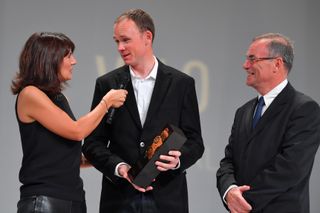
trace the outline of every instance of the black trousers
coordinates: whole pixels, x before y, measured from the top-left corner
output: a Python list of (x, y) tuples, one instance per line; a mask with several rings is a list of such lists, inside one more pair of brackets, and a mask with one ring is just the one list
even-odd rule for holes
[(151, 193), (145, 192), (147, 193), (138, 193), (128, 204), (123, 206), (123, 209), (118, 212), (123, 213), (159, 213), (159, 210)]
[(86, 205), (85, 201), (81, 202), (76, 201), (64, 200), (46, 196), (40, 195), (38, 196), (22, 197), (19, 201), (17, 205), (18, 208), (17, 213), (86, 213)]

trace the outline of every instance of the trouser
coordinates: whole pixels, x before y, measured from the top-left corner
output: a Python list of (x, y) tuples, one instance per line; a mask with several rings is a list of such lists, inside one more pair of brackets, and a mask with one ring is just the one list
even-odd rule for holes
[(22, 197), (19, 201), (17, 205), (18, 208), (17, 213), (86, 213), (86, 205), (85, 201), (79, 202), (81, 201), (76, 201), (64, 200), (51, 197), (47, 196), (40, 195), (38, 196)]
[(124, 213), (159, 213), (159, 210), (152, 195), (149, 193), (138, 193), (131, 201), (128, 205), (124, 205), (122, 210), (119, 212)]

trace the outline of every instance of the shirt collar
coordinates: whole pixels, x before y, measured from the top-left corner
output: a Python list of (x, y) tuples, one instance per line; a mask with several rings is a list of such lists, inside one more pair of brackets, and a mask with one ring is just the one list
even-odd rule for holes
[[(159, 64), (157, 59), (154, 55), (153, 58), (154, 56), (154, 61), (155, 61), (154, 65), (150, 73), (149, 74), (144, 80), (149, 79), (157, 80), (156, 79), (158, 68), (158, 66)], [(131, 66), (129, 66), (129, 67), (131, 78), (136, 79), (142, 79), (134, 73)]]
[[(283, 81), (270, 91), (265, 95), (263, 96), (264, 98), (265, 105), (268, 107), (276, 97), (285, 87), (288, 83), (288, 80), (286, 79)], [(259, 98), (263, 95), (259, 94), (258, 93), (258, 98)]]

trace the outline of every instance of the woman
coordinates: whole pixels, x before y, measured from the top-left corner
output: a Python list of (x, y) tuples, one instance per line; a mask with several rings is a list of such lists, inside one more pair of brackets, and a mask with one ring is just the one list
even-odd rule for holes
[(20, 189), (21, 194), (18, 204), (18, 213), (38, 212), (45, 213), (57, 212), (62, 213), (86, 213), (85, 199), (82, 181), (80, 177), (81, 140), (92, 132), (102, 119), (105, 114), (110, 107), (120, 107), (124, 102), (127, 94), (126, 90), (112, 90), (105, 95), (97, 106), (92, 111), (76, 120), (65, 97), (61, 92), (66, 82), (72, 78), (72, 67), (77, 63), (73, 53), (75, 47), (73, 42), (64, 34), (58, 33), (43, 32), (33, 34), (27, 41), (21, 53), (19, 63), (19, 71), (13, 81), (11, 87), (13, 94), (17, 94), (16, 107), (15, 106), (22, 144), (23, 154), (22, 164), (19, 175), (22, 185)]

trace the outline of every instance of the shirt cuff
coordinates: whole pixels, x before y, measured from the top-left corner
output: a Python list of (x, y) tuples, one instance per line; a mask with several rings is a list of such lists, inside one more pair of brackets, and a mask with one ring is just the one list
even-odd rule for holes
[(225, 198), (228, 192), (233, 188), (239, 187), (236, 185), (230, 185), (226, 191), (225, 192), (223, 196), (223, 200), (226, 205), (227, 203), (227, 202)]
[(117, 165), (115, 168), (114, 175), (119, 176), (117, 177), (123, 178), (118, 172), (118, 170), (119, 166), (124, 165), (128, 165), (130, 168), (130, 165), (124, 162), (122, 162), (118, 164)]
[(176, 167), (171, 169), (172, 170), (176, 170), (180, 168), (180, 159), (177, 160), (179, 160), (177, 166)]

